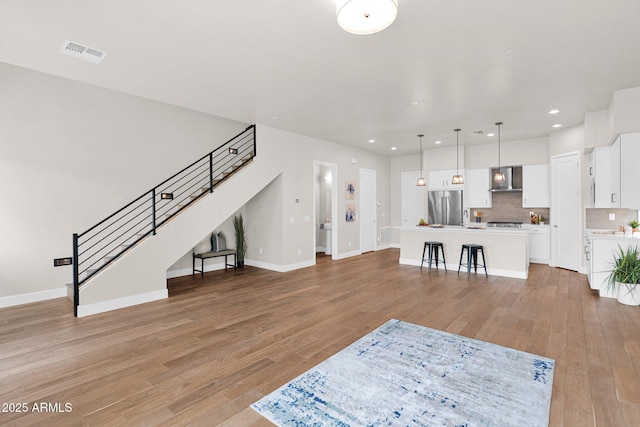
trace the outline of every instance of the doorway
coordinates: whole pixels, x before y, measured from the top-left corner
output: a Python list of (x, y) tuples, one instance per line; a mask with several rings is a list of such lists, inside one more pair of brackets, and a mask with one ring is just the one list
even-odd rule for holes
[(551, 192), (551, 228), (552, 250), (552, 266), (579, 271), (581, 263), (582, 222), (581, 199), (580, 153), (576, 152), (552, 157)]
[(376, 234), (377, 216), (376, 187), (376, 170), (360, 169), (360, 185), (361, 189), (360, 194), (360, 213), (359, 217), (360, 221), (360, 247), (362, 253), (368, 252), (376, 250)]
[(336, 259), (338, 244), (338, 207), (337, 198), (338, 194), (337, 185), (337, 164), (329, 163), (314, 160), (313, 167), (314, 197), (314, 227), (313, 250), (318, 255), (324, 255), (331, 256), (331, 259)]

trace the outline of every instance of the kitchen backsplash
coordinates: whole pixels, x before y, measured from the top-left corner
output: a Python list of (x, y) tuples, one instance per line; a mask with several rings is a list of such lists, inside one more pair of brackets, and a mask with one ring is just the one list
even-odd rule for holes
[(525, 224), (531, 223), (530, 218), (530, 212), (533, 212), (539, 216), (542, 215), (545, 219), (545, 223), (549, 223), (549, 208), (522, 208), (522, 192), (497, 192), (492, 194), (492, 208), (464, 208), (469, 210), (470, 222), (475, 222), (474, 211), (478, 211), (482, 213), (481, 218), (482, 222), (497, 221), (508, 221), (521, 222)]
[[(589, 208), (586, 211), (586, 229), (610, 229), (617, 230), (619, 226), (626, 226), (632, 220), (638, 220), (638, 211), (629, 209)], [(609, 214), (615, 214), (615, 220), (609, 220)]]

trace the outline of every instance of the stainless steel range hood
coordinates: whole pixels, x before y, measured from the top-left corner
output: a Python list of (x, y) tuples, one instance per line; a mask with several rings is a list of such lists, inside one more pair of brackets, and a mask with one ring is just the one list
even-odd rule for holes
[[(522, 166), (505, 166), (498, 168), (491, 168), (492, 192), (511, 192), (522, 191)], [(504, 182), (493, 182), (493, 175), (499, 171), (504, 174), (506, 178)]]

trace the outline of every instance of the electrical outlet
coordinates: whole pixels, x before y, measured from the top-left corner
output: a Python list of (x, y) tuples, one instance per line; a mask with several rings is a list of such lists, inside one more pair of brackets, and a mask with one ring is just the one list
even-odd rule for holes
[(263, 252), (263, 248), (259, 248), (259, 254), (262, 254)]
[(298, 256), (302, 255), (301, 254), (301, 249), (298, 249)]
[(615, 213), (609, 213), (609, 219), (610, 221), (614, 221), (615, 219)]

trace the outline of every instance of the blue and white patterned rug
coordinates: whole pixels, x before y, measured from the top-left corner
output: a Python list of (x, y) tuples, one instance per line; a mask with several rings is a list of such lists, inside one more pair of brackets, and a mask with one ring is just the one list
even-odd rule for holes
[(554, 367), (554, 360), (501, 346), (396, 320), (391, 320), (320, 364), (250, 406), (278, 426), (548, 426)]

